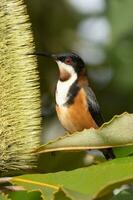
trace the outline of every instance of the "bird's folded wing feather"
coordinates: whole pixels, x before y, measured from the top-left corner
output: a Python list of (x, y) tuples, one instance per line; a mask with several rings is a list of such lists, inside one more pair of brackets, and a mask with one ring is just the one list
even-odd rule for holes
[(95, 95), (92, 89), (88, 86), (89, 87), (86, 87), (84, 88), (87, 95), (88, 107), (89, 111), (91, 114), (97, 125), (100, 126), (104, 123), (103, 117), (100, 111), (100, 107), (98, 103)]

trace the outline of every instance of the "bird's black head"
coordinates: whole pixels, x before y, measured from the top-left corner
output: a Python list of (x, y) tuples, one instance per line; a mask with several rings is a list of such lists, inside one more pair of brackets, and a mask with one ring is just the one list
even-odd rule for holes
[(53, 59), (58, 65), (60, 73), (60, 80), (65, 81), (71, 78), (72, 77), (77, 77), (76, 80), (79, 76), (80, 78), (80, 75), (84, 76), (85, 75), (86, 77), (86, 71), (84, 63), (82, 59), (76, 54), (72, 52), (73, 53), (67, 53), (55, 54), (51, 54), (43, 52), (35, 52), (37, 53), (33, 53), (32, 55), (36, 55), (49, 57)]
[(49, 57), (55, 60), (57, 63), (59, 67), (60, 68), (61, 68), (60, 66), (64, 64), (64, 68), (63, 66), (64, 69), (66, 65), (66, 70), (68, 66), (71, 66), (78, 75), (83, 69), (84, 71), (85, 66), (83, 60), (76, 54), (72, 52), (70, 53), (53, 54), (51, 54), (43, 52), (37, 52), (32, 54), (36, 55)]
[(80, 73), (84, 68), (85, 66), (83, 61), (77, 54), (73, 53), (64, 53), (60, 54), (52, 55), (52, 56), (56, 61), (59, 66), (61, 63), (64, 64), (65, 67), (65, 64), (67, 68), (67, 65), (72, 67), (76, 73)]

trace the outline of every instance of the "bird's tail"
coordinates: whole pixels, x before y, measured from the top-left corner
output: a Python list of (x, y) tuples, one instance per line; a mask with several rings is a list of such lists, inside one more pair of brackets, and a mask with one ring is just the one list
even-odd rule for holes
[(102, 149), (102, 151), (104, 155), (107, 160), (110, 160), (115, 158), (115, 156), (113, 152), (112, 148), (107, 148), (109, 149)]

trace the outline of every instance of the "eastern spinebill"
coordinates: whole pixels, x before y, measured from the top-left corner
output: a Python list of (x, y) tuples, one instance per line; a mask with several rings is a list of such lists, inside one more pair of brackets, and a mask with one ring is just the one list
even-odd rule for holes
[[(56, 105), (56, 111), (60, 122), (65, 129), (70, 133), (72, 133), (76, 131), (81, 131), (84, 129), (88, 129), (92, 127), (97, 128), (102, 125), (104, 121), (100, 111), (100, 108), (98, 102), (94, 93), (91, 87), (90, 86), (87, 75), (87, 70), (83, 61), (78, 55), (74, 53), (70, 53), (52, 54), (41, 52), (36, 52), (38, 53), (34, 53), (34, 55), (45, 56), (52, 58), (57, 64), (59, 69), (59, 78), (57, 83), (55, 95)], [(106, 159), (114, 158), (113, 150), (110, 148), (107, 149), (103, 149), (102, 152), (103, 152)]]

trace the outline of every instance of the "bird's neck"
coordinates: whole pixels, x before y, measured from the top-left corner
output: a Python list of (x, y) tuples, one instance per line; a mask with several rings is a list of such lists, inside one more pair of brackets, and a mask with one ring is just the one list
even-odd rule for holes
[(83, 76), (78, 76), (76, 73), (74, 74), (68, 79), (64, 81), (64, 79), (62, 80), (58, 80), (56, 90), (56, 104), (59, 106), (69, 105), (73, 102), (75, 97), (80, 89), (82, 87), (86, 84), (88, 84), (88, 82), (87, 77), (82, 75)]
[(78, 78), (76, 73), (74, 74), (68, 79), (64, 81), (64, 80), (59, 79), (57, 83), (56, 92), (56, 104), (60, 106), (62, 106), (66, 104), (67, 104), (67, 103), (69, 99), (69, 92), (71, 87), (76, 84), (77, 80), (77, 78)]

